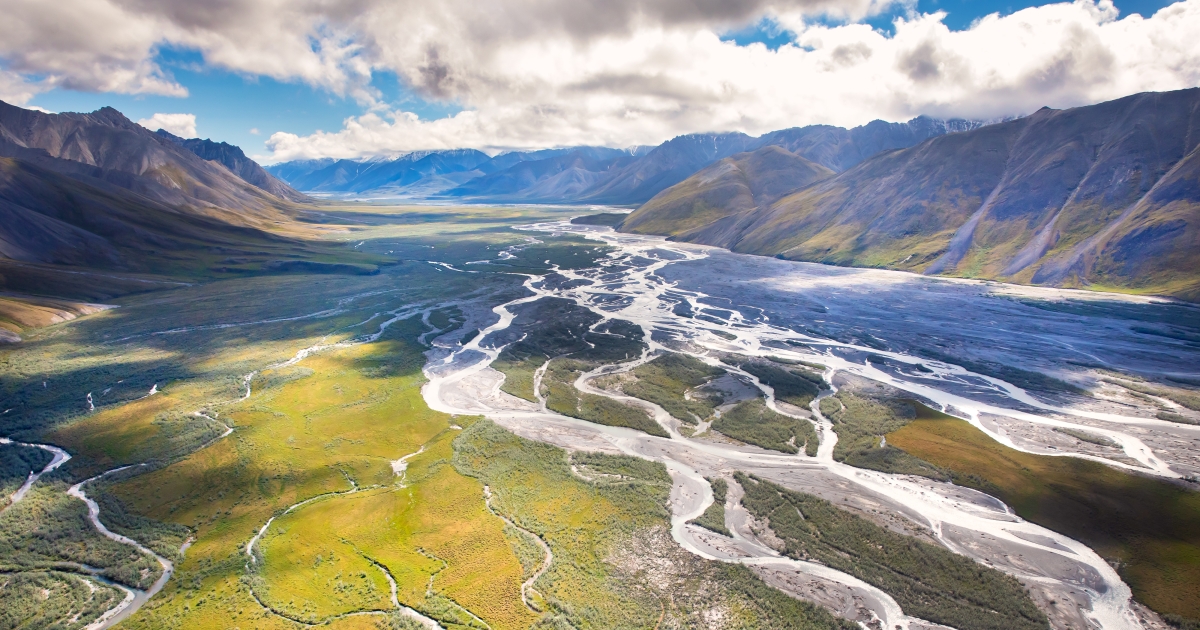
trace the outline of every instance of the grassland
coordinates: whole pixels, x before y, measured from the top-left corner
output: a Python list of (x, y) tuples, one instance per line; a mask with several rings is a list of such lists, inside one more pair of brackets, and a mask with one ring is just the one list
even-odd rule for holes
[(809, 603), (795, 600), (761, 582), (744, 567), (703, 561), (683, 551), (669, 539), (665, 504), (670, 486), (664, 467), (631, 458), (575, 454), (598, 477), (589, 482), (572, 473), (566, 452), (554, 447), (521, 439), (485, 420), (467, 428), (455, 443), (454, 465), (461, 473), (474, 476), (492, 489), (495, 507), (522, 527), (536, 533), (550, 546), (556, 560), (535, 585), (550, 607), (538, 628), (577, 628), (581, 630), (616, 628), (848, 628), (856, 627)]
[(931, 412), (888, 435), (888, 443), (951, 472), (956, 483), (982, 489), (1002, 499), (1021, 517), (1082, 541), (1118, 567), (1118, 571), (1134, 593), (1135, 598), (1156, 611), (1200, 620), (1200, 593), (1193, 587), (1200, 582), (1200, 532), (1194, 526), (1200, 519), (1200, 494), (1165, 481), (1123, 472), (1098, 463), (1074, 458), (1031, 455), (1000, 445), (964, 421)]
[(777, 413), (768, 408), (761, 398), (741, 402), (723, 414), (713, 422), (712, 428), (730, 438), (772, 450), (788, 453), (798, 453), (802, 448), (810, 456), (815, 456), (819, 445), (817, 436), (812, 424), (806, 420), (794, 418)]
[[(262, 585), (271, 605), (286, 608), (290, 597), (286, 557), (270, 552), (288, 548), (286, 535), (264, 554), (250, 575), (242, 548), (264, 521), (301, 498), (350, 489), (350, 478), (366, 489), (360, 493), (322, 500), (306, 508), (379, 494), (398, 481), (388, 463), (428, 442), (449, 427), (447, 419), (425, 409), (417, 391), (424, 358), (415, 337), (429, 329), (414, 318), (398, 324), (377, 343), (317, 353), (298, 366), (262, 371), (303, 348), (376, 331), (382, 313), (401, 305), (466, 297), (477, 291), (517, 293), (521, 279), (505, 272), (545, 273), (548, 259), (584, 266), (605, 251), (596, 244), (549, 238), (503, 268), (484, 275), (455, 274), (393, 253), (443, 247), (458, 238), (468, 246), (454, 250), (492, 259), (498, 249), (526, 241), (506, 226), (548, 215), (533, 211), (466, 211), (460, 224), (394, 226), (412, 215), (388, 209), (359, 222), (341, 240), (366, 243), (363, 256), (335, 256), (317, 262), (375, 260), (390, 256), (377, 275), (359, 275), (351, 270), (302, 267), (246, 269), (221, 271), (193, 286), (112, 278), (113, 291), (100, 287), (91, 299), (113, 299), (121, 308), (28, 331), (22, 344), (0, 348), (0, 393), (5, 436), (64, 445), (75, 457), (59, 472), (42, 479), (26, 499), (0, 516), (5, 548), (0, 553), (14, 588), (66, 562), (85, 562), (118, 581), (143, 587), (157, 576), (157, 564), (127, 547), (102, 539), (84, 518), (84, 504), (63, 494), (67, 484), (115, 466), (146, 462), (132, 476), (89, 485), (108, 526), (178, 560), (184, 538), (195, 538), (168, 587), (122, 627), (295, 627), (256, 602), (249, 585)], [(437, 498), (455, 499), (475, 512), (436, 507), (448, 517), (486, 516), (501, 550), (508, 548), (501, 521), (485, 513), (479, 486), (474, 480), (438, 481), (445, 472), (422, 477)], [(473, 620), (454, 601), (457, 590), (496, 592), (462, 580), (465, 555), (443, 548), (446, 563), (421, 607)], [(329, 588), (315, 604), (330, 609), (362, 597), (365, 581), (347, 572), (341, 590)], [(526, 615), (518, 591), (523, 569), (510, 551), (505, 554), (513, 571), (495, 573), (517, 597), (507, 603)], [(25, 452), (3, 450), (7, 488), (23, 476)], [(336, 628), (375, 628), (383, 614), (331, 620)], [(462, 325), (458, 309), (433, 311), (429, 323), (441, 329)], [(74, 588), (49, 589), (64, 600), (58, 611), (90, 605)], [(193, 413), (199, 409), (236, 429), (234, 434), (196, 453), (225, 427)], [(422, 458), (412, 459), (407, 491), (422, 495), (411, 479), (422, 470)], [(241, 402), (244, 375), (253, 372), (251, 400)], [(372, 567), (366, 572), (377, 593), (383, 573)], [(308, 524), (301, 509), (284, 519)], [(434, 457), (428, 468), (453, 471)], [(89, 412), (84, 396), (91, 392), (97, 409)], [(317, 246), (334, 253), (349, 246)], [(442, 565), (425, 558), (423, 568)]]
[(559, 359), (551, 362), (546, 372), (543, 382), (548, 409), (559, 413), (604, 425), (627, 427), (662, 437), (668, 437), (667, 432), (643, 409), (594, 394), (582, 393), (572, 386), (574, 382), (584, 371), (590, 368), (590, 364), (577, 360)]
[(815, 496), (789, 490), (760, 479), (737, 472), (736, 479), (745, 489), (743, 504), (751, 514), (767, 520), (771, 529), (786, 545), (784, 551), (789, 557), (816, 561), (855, 576), (889, 593), (907, 614), (965, 630), (991, 630), (1044, 629), (1047, 625), (1047, 619), (1035, 606), (1017, 580), (943, 548), (887, 530)]

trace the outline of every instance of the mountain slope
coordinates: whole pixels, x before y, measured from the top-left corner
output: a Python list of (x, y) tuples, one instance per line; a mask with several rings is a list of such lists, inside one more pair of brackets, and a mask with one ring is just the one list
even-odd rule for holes
[(1198, 230), (1200, 203), (1200, 89), (1141, 94), (1105, 103), (1061, 111), (1044, 109), (1028, 117), (934, 138), (915, 147), (882, 153), (835, 177), (811, 185), (764, 208), (756, 208), (688, 232), (684, 240), (728, 247), (735, 251), (846, 265), (888, 267), (922, 272), (1066, 286), (1095, 286), (1200, 299), (1200, 236)]
[(779, 146), (769, 145), (752, 152), (738, 154), (718, 161), (680, 183), (661, 192), (625, 219), (620, 226), (621, 231), (677, 236), (710, 224), (723, 218), (766, 206), (796, 189), (835, 175), (833, 170), (796, 155)]
[(115, 109), (106, 107), (91, 113), (48, 114), (19, 108), (0, 101), (0, 156), (17, 158), (65, 174), (103, 180), (159, 202), (202, 209), (232, 209), (269, 215), (276, 213), (284, 200), (243, 180), (224, 166), (205, 160), (179, 145), (132, 122)]

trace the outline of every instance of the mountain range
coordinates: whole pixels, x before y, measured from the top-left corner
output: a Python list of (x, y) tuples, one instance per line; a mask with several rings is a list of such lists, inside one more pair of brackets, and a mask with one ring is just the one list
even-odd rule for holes
[[(1027, 117), (934, 137), (912, 147), (882, 152), (839, 173), (819, 173), (814, 167), (782, 152), (740, 154), (661, 192), (625, 219), (617, 229), (789, 259), (1071, 287), (1087, 287), (1172, 295), (1200, 301), (1200, 216), (1200, 88), (1172, 92), (1140, 94), (1100, 104), (1063, 110), (1045, 108)], [(766, 193), (782, 178), (796, 185), (788, 194)]]
[(934, 136), (980, 127), (981, 122), (918, 117), (904, 124), (877, 121), (851, 129), (820, 125), (776, 131), (756, 138), (739, 132), (682, 135), (655, 147), (638, 147), (622, 150), (600, 147), (571, 147), (528, 152), (508, 152), (492, 158), (478, 151), (462, 150), (412, 153), (395, 158), (375, 158), (364, 160), (310, 160), (286, 162), (267, 167), (269, 172), (300, 190), (316, 193), (341, 193), (474, 202), (638, 205), (722, 158), (768, 146), (779, 146), (835, 171), (845, 170), (882, 150), (908, 147)]
[(94, 301), (144, 288), (144, 282), (110, 274), (248, 273), (318, 254), (331, 261), (339, 256), (305, 240), (314, 228), (297, 220), (316, 200), (298, 191), (470, 202), (599, 204), (637, 206), (616, 229), (789, 259), (1036, 284), (1153, 293), (1200, 302), (1200, 235), (1196, 229), (1200, 193), (1200, 89), (1138, 95), (1068, 110), (1049, 109), (994, 123), (919, 117), (904, 123), (875, 122), (851, 129), (820, 125), (782, 130), (755, 137), (739, 133), (690, 134), (648, 148), (571, 147), (490, 155), (471, 149), (414, 153), (394, 158), (296, 161), (263, 168), (231, 144), (146, 130), (110, 107), (87, 113), (47, 114), (0, 103), (0, 290), (8, 300), (31, 296)]
[(131, 274), (169, 275), (213, 269), (224, 259), (249, 252), (272, 258), (307, 248), (289, 235), (307, 198), (275, 178), (231, 145), (150, 132), (110, 107), (87, 113), (48, 114), (0, 103), (0, 288), (7, 305), (0, 314), (0, 328), (8, 321), (10, 334), (14, 318), (5, 316), (16, 302), (35, 304), (44, 297), (92, 301), (163, 285)]

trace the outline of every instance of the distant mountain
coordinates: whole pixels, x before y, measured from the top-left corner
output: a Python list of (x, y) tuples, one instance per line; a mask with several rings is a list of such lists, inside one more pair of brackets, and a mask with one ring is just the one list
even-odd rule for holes
[(264, 167), (267, 172), (295, 188), (294, 183), (311, 173), (326, 168), (338, 160), (331, 158), (320, 158), (318, 159), (297, 160), (275, 164)]
[(676, 235), (683, 240), (727, 247), (735, 251), (844, 265), (878, 267), (1059, 286), (1087, 286), (1173, 295), (1200, 301), (1200, 88), (1173, 92), (1140, 94), (1101, 104), (1065, 110), (1044, 109), (1030, 116), (957, 133), (940, 135), (910, 148), (881, 153), (837, 175), (814, 183), (767, 206), (735, 211), (698, 227), (700, 221), (686, 216), (664, 224), (646, 218), (657, 211), (650, 203), (630, 215), (623, 229)]
[(386, 188), (401, 188), (413, 185), (426, 178), (461, 173), (471, 173), (470, 178), (481, 176), (483, 172), (475, 172), (476, 167), (490, 160), (487, 154), (471, 149), (411, 153), (394, 158), (375, 158), (367, 160), (339, 160), (320, 167), (318, 163), (311, 163), (315, 168), (309, 170), (291, 162), (274, 165), (269, 169), (284, 178), (290, 185), (301, 190), (313, 192), (335, 192), (358, 193)]
[(681, 135), (656, 147), (635, 147), (621, 150), (601, 147), (576, 147), (505, 153), (494, 158), (429, 169), (414, 181), (405, 169), (386, 166), (397, 162), (466, 153), (448, 151), (412, 154), (393, 161), (379, 158), (322, 162), (300, 161), (277, 164), (267, 169), (299, 190), (317, 192), (364, 192), (426, 198), (497, 202), (576, 203), (623, 205), (640, 204), (722, 158), (775, 145), (837, 172), (846, 169), (880, 151), (908, 147), (937, 135), (974, 128), (983, 123), (959, 120), (945, 121), (920, 116), (904, 124), (878, 121), (852, 129), (821, 125), (777, 131), (755, 138), (738, 132)]
[(685, 236), (690, 230), (705, 227), (726, 216), (734, 216), (767, 206), (787, 194), (812, 183), (834, 176), (835, 172), (829, 168), (801, 157), (779, 146), (769, 145), (751, 152), (741, 153), (718, 161), (678, 184), (659, 193), (622, 223), (624, 231)]
[(227, 143), (198, 138), (186, 139), (174, 135), (160, 128), (156, 134), (168, 139), (205, 160), (218, 162), (245, 181), (280, 198), (298, 202), (304, 202), (306, 197), (271, 175), (256, 162), (247, 157), (239, 147)]
[(492, 162), (516, 161), (512, 166), (484, 175), (443, 193), (447, 197), (533, 201), (557, 201), (572, 199), (593, 186), (609, 172), (637, 159), (625, 151), (600, 147), (579, 147), (575, 148), (541, 151), (528, 154), (504, 154)]

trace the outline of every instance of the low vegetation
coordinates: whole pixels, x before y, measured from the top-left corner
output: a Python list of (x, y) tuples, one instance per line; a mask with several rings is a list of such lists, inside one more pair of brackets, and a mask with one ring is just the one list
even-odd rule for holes
[(701, 516), (690, 522), (715, 532), (727, 536), (731, 535), (725, 524), (725, 507), (728, 484), (726, 480), (718, 478), (710, 480), (714, 501)]
[(984, 490), (1006, 502), (1019, 516), (1085, 543), (1118, 567), (1119, 572), (1138, 600), (1160, 613), (1200, 620), (1200, 593), (1193, 587), (1200, 582), (1200, 532), (1194, 525), (1200, 521), (1200, 494), (1168, 481), (1122, 472), (1099, 463), (1075, 458), (1031, 455), (1003, 446), (964, 421), (946, 416), (929, 414), (888, 435), (888, 443), (951, 472), (956, 483)]
[(815, 456), (819, 445), (815, 430), (809, 421), (790, 417), (775, 412), (768, 408), (761, 398), (741, 402), (723, 414), (711, 424), (713, 429), (735, 440), (786, 453), (799, 453), (802, 447), (809, 456)]
[(924, 413), (927, 408), (912, 401), (886, 397), (879, 397), (843, 390), (833, 397), (823, 399), (821, 405), (822, 414), (830, 420), (839, 439), (834, 448), (834, 459), (857, 467), (891, 473), (919, 475), (941, 480), (950, 480), (945, 471), (888, 443), (885, 436), (915, 420), (919, 409)]
[(0, 574), (0, 629), (7, 630), (43, 628), (53, 628), (57, 630), (75, 630), (86, 627), (89, 622), (124, 599), (124, 592), (93, 579), (61, 571), (30, 571), (30, 572)]
[(1110, 447), (1119, 447), (1120, 445), (1114, 441), (1102, 435), (1086, 431), (1071, 428), (1055, 427), (1054, 431), (1074, 438), (1081, 441), (1096, 445)]
[(742, 502), (750, 513), (767, 521), (771, 529), (786, 545), (784, 553), (792, 558), (816, 561), (854, 576), (883, 590), (894, 597), (906, 614), (961, 629), (984, 630), (1043, 630), (1048, 623), (1016, 579), (938, 546), (887, 530), (815, 496), (792, 491), (758, 478), (737, 473), (736, 479), (746, 492)]
[(533, 586), (544, 595), (548, 609), (536, 628), (575, 628), (584, 629), (677, 627), (708, 628), (850, 629), (857, 626), (836, 618), (822, 608), (792, 598), (762, 582), (745, 567), (701, 560), (679, 548), (668, 536), (669, 516), (664, 507), (671, 487), (664, 466), (630, 458), (576, 453), (570, 461), (585, 461), (588, 469), (625, 478), (615, 481), (607, 475), (591, 482), (572, 474), (566, 453), (556, 447), (524, 440), (485, 420), (468, 427), (455, 442), (454, 465), (461, 473), (476, 477), (491, 488), (494, 508), (543, 539), (554, 553), (554, 563)]
[(662, 437), (668, 437), (666, 430), (660, 426), (646, 410), (597, 395), (579, 392), (572, 384), (588, 368), (589, 364), (569, 359), (559, 359), (551, 362), (542, 382), (544, 389), (548, 408), (561, 414), (609, 426), (627, 427)]
[(819, 393), (825, 384), (821, 375), (799, 367), (784, 368), (772, 362), (748, 361), (738, 366), (758, 378), (762, 383), (772, 388), (776, 399), (805, 409)]
[(686, 424), (691, 424), (708, 419), (712, 415), (714, 407), (721, 403), (717, 397), (708, 393), (691, 391), (726, 372), (722, 369), (711, 366), (691, 356), (678, 353), (667, 353), (634, 369), (632, 373), (636, 381), (624, 384), (622, 390), (627, 394), (657, 404), (677, 419)]

